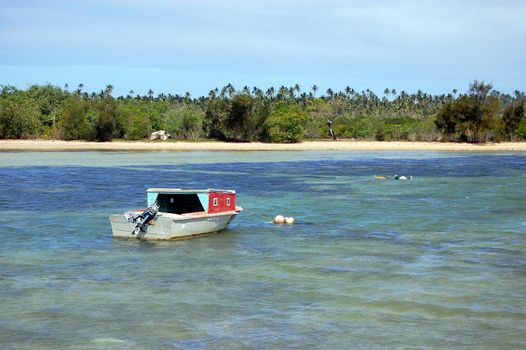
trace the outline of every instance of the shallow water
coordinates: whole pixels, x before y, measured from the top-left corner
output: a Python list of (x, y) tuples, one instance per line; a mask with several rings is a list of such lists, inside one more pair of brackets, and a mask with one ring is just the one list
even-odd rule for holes
[[(462, 348), (513, 349), (526, 348), (526, 153), (471, 154), (426, 152), (82, 152), (0, 152), (0, 339), (2, 349), (153, 349), (326, 348), (330, 349), (417, 348)], [(234, 188), (238, 193), (238, 204), (246, 208), (228, 230), (214, 236), (179, 242), (154, 242), (112, 239), (108, 214), (145, 206), (147, 187)], [(296, 217), (297, 225), (276, 227), (266, 222), (278, 213)], [(413, 181), (375, 180), (374, 175), (414, 175)]]

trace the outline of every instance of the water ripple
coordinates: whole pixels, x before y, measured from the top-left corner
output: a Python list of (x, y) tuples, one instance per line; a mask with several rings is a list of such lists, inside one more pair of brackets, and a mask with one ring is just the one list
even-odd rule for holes
[[(206, 348), (223, 349), (240, 348), (487, 348), (514, 349), (526, 347), (526, 286), (526, 248), (524, 215), (526, 208), (526, 154), (375, 153), (292, 153), (240, 155), (236, 152), (205, 153), (125, 153), (77, 152), (74, 157), (60, 152), (32, 163), (21, 153), (19, 162), (9, 154), (3, 156), (9, 166), (0, 166), (0, 297), (0, 333), (3, 349)], [(146, 205), (145, 190), (149, 187), (236, 188), (239, 204), (252, 211), (241, 214), (228, 231), (206, 238), (180, 242), (153, 242), (112, 239), (107, 215)], [(296, 226), (273, 226), (267, 221), (278, 213), (297, 218)], [(377, 181), (373, 175), (413, 174), (413, 181)]]

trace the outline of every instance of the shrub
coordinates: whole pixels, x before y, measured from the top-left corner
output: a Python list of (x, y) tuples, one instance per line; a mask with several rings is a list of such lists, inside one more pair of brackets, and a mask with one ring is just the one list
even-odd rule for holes
[(92, 121), (95, 128), (95, 137), (97, 141), (109, 141), (112, 139), (114, 131), (116, 127), (118, 114), (118, 108), (116, 103), (112, 96), (106, 95), (97, 102), (96, 106), (96, 110), (98, 117)]
[(136, 140), (145, 138), (149, 136), (151, 132), (150, 119), (148, 114), (144, 107), (136, 103), (132, 103), (121, 107), (119, 116), (118, 120), (120, 125), (122, 129), (123, 136), (128, 139)]
[(197, 139), (201, 137), (203, 133), (203, 122), (205, 113), (201, 108), (191, 105), (181, 105), (170, 109), (163, 115), (164, 124), (164, 128), (172, 137), (180, 139)]
[(306, 114), (302, 111), (300, 107), (296, 105), (289, 106), (282, 103), (279, 103), (271, 113), (266, 123), (266, 128), (269, 141), (281, 143), (294, 143), (302, 140), (304, 133), (304, 126), (307, 120)]
[(42, 125), (38, 118), (39, 114), (39, 110), (35, 101), (26, 97), (20, 92), (17, 91), (11, 94), (5, 94), (0, 99), (0, 136), (3, 138), (25, 138), (33, 136), (37, 136), (42, 128)]
[(374, 139), (376, 134), (378, 122), (376, 118), (368, 117), (348, 117), (337, 122), (334, 127), (336, 135), (346, 138), (367, 139)]
[(516, 130), (516, 135), (522, 138), (522, 139), (526, 139), (526, 118), (523, 118), (519, 124)]
[(204, 118), (203, 128), (205, 133), (207, 137), (215, 139), (224, 140), (226, 139), (225, 131), (224, 126), (224, 121), (226, 120), (230, 106), (230, 104), (226, 100), (220, 99), (222, 100), (212, 100), (208, 102), (207, 107)]
[(87, 113), (88, 109), (88, 103), (84, 101), (79, 95), (72, 95), (60, 113), (60, 135), (62, 139), (67, 140), (92, 139), (94, 134), (93, 125), (89, 123), (89, 118)]

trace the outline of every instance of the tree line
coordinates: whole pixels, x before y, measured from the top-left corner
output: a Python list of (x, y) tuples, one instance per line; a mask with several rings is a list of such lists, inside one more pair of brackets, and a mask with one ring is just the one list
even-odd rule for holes
[(147, 138), (153, 130), (166, 130), (173, 139), (184, 140), (210, 139), (239, 142), (298, 142), (305, 139), (323, 139), (335, 136), (344, 139), (428, 141), (495, 142), (507, 140), (526, 140), (525, 93), (517, 90), (512, 94), (497, 92), (491, 84), (474, 80), (464, 95), (455, 90), (448, 94), (432, 95), (419, 90), (415, 93), (385, 89), (381, 97), (368, 89), (359, 92), (350, 87), (338, 92), (328, 89), (322, 94), (316, 85), (304, 92), (298, 84), (291, 87), (271, 87), (264, 91), (256, 87), (237, 89), (231, 84), (211, 90), (208, 95), (194, 98), (189, 95), (156, 94), (151, 90), (142, 96), (131, 91), (125, 96), (112, 97), (113, 86), (109, 85), (98, 93), (84, 91), (81, 83), (75, 90), (49, 85), (33, 85), (23, 91), (7, 84), (0, 87), (0, 138), (7, 139), (36, 138), (73, 140), (108, 141), (114, 139), (139, 140)]

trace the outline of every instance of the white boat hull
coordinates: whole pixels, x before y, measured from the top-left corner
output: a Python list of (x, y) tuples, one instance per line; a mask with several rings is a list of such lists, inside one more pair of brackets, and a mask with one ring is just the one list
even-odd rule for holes
[(145, 229), (136, 235), (131, 235), (137, 224), (127, 221), (124, 215), (120, 214), (115, 214), (110, 216), (110, 220), (112, 228), (113, 237), (128, 238), (137, 238), (155, 240), (172, 240), (187, 239), (218, 232), (225, 229), (238, 213), (234, 211), (215, 214), (201, 214), (197, 215), (193, 214), (185, 214), (181, 215), (166, 213), (158, 213), (151, 223), (145, 226)]

